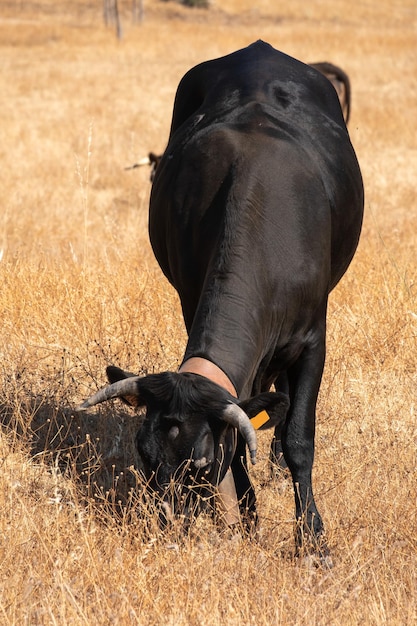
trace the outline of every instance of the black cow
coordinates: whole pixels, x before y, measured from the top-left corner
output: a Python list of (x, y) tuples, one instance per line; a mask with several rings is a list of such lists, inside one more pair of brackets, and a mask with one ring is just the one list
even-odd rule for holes
[[(253, 461), (257, 446), (250, 418), (265, 409), (277, 424), (283, 452), (294, 482), (297, 545), (326, 554), (322, 522), (314, 500), (311, 477), (313, 465), (316, 405), (325, 359), (326, 314), (328, 294), (344, 274), (357, 248), (363, 216), (363, 185), (360, 171), (335, 90), (323, 74), (259, 41), (233, 54), (195, 66), (182, 78), (177, 91), (168, 146), (157, 169), (150, 200), (149, 229), (153, 250), (163, 271), (178, 292), (189, 337), (180, 372), (122, 379), (97, 393), (83, 408), (117, 395), (148, 410), (136, 441), (147, 474), (162, 487), (185, 465), (194, 472), (207, 472), (208, 479), (216, 484), (222, 481), (230, 462), (242, 515), (255, 519), (255, 496), (246, 467), (246, 443)], [(121, 370), (110, 369), (110, 381), (126, 376)], [(278, 393), (269, 393), (273, 384)]]

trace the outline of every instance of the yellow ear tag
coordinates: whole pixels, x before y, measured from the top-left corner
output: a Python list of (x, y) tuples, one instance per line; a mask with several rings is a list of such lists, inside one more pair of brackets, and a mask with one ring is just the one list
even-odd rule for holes
[(252, 418), (250, 420), (254, 429), (258, 429), (262, 427), (270, 418), (268, 414), (265, 410), (263, 410)]

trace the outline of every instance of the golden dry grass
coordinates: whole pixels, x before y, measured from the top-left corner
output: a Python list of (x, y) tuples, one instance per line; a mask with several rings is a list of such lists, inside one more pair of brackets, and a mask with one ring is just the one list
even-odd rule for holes
[[(414, 0), (370, 2), (317, 0), (281, 3), (228, 0), (213, 3), (209, 11), (187, 10), (179, 4), (145, 0), (145, 18), (141, 26), (131, 24), (128, 2), (122, 3), (123, 40), (102, 25), (100, 2), (3, 1), (0, 17), (0, 141), (2, 208), (0, 215), (0, 408), (3, 427), (0, 442), (0, 624), (7, 624), (280, 625), (401, 625), (417, 623), (416, 293), (417, 157), (415, 122), (417, 111), (417, 10)], [(135, 455), (132, 442), (138, 419), (126, 412), (114, 417), (107, 406), (89, 416), (74, 417), (73, 406), (104, 382), (104, 368), (110, 361), (140, 373), (177, 368), (186, 341), (177, 298), (162, 276), (152, 256), (147, 236), (148, 171), (123, 169), (151, 150), (164, 149), (176, 85), (186, 69), (200, 61), (225, 54), (260, 38), (305, 61), (329, 60), (340, 64), (352, 77), (353, 105), (350, 132), (363, 172), (366, 190), (366, 215), (360, 247), (351, 268), (332, 296), (329, 307), (328, 358), (319, 401), (315, 479), (317, 501), (324, 518), (335, 564), (332, 571), (310, 570), (292, 560), (292, 493), (285, 485), (267, 481), (268, 433), (261, 437), (261, 461), (252, 473), (259, 497), (261, 528), (259, 542), (224, 540), (205, 518), (199, 519), (186, 540), (176, 530), (160, 536), (150, 509), (135, 517)]]

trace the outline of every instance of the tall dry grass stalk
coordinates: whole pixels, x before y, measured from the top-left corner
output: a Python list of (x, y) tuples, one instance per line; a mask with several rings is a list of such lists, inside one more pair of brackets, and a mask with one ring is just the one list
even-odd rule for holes
[[(205, 10), (188, 10), (176, 3), (145, 1), (145, 19), (140, 27), (131, 24), (129, 3), (120, 3), (124, 36), (121, 42), (102, 23), (100, 3), (37, 1), (4, 2), (0, 19), (1, 95), (0, 141), (2, 206), (0, 217), (0, 465), (0, 623), (9, 624), (273, 625), (401, 625), (417, 623), (416, 422), (416, 227), (417, 223), (415, 118), (417, 113), (415, 36), (417, 20), (415, 2), (334, 2), (319, 0), (274, 5), (267, 1), (229, 0)], [(177, 368), (186, 340), (177, 297), (162, 276), (152, 256), (147, 235), (148, 171), (123, 169), (151, 150), (161, 151), (165, 146), (176, 85), (189, 66), (243, 46), (260, 37), (304, 61), (330, 60), (341, 65), (350, 75), (354, 94), (350, 131), (363, 171), (366, 190), (366, 214), (361, 244), (351, 268), (332, 296), (329, 309), (327, 362), (319, 402), (314, 485), (336, 565), (332, 571), (310, 570), (293, 561), (293, 496), (286, 482), (270, 481), (267, 463), (269, 435), (261, 434), (260, 462), (251, 473), (258, 493), (261, 524), (258, 541), (249, 542), (223, 537), (206, 516), (197, 520), (186, 538), (177, 526), (161, 535), (151, 503), (144, 502), (133, 442), (139, 418), (116, 405), (82, 417), (74, 415), (74, 405), (104, 383), (104, 367), (111, 362), (140, 373)]]

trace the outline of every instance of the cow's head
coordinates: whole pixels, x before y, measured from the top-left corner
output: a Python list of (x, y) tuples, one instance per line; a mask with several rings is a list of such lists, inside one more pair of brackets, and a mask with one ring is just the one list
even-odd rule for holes
[(200, 375), (186, 372), (182, 373), (167, 372), (140, 377), (129, 374), (113, 366), (107, 368), (107, 375), (111, 384), (97, 392), (80, 406), (78, 410), (84, 410), (94, 405), (113, 398), (119, 398), (135, 408), (146, 408), (146, 415), (136, 438), (137, 449), (143, 465), (143, 469), (150, 486), (164, 499), (170, 484), (174, 481), (189, 487), (199, 484), (217, 485), (222, 481), (235, 453), (236, 445), (236, 428), (246, 441), (252, 463), (256, 462), (257, 443), (255, 429), (273, 427), (284, 420), (288, 409), (288, 397), (281, 393), (263, 393), (242, 402), (238, 401), (219, 385)]

